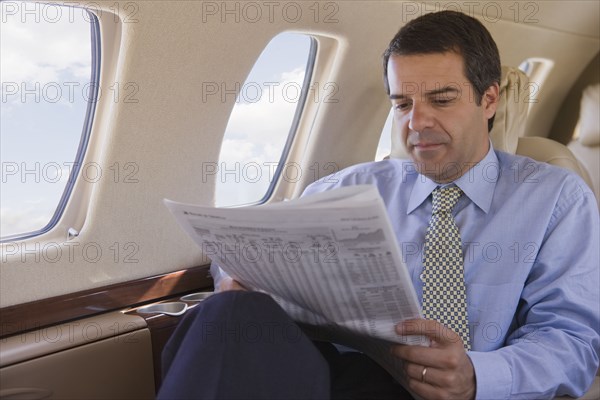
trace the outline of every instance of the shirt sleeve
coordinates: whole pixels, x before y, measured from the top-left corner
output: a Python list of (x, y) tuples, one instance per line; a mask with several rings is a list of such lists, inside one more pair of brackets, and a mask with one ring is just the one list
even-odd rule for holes
[(520, 303), (513, 324), (513, 329), (502, 348), (489, 352), (468, 352), (476, 372), (477, 399), (553, 398), (558, 395), (582, 396), (592, 383), (598, 367), (600, 319), (599, 279), (600, 271), (599, 264), (600, 222), (596, 202), (591, 193), (580, 189), (577, 193), (566, 196), (557, 206), (549, 222), (545, 237), (523, 290)]

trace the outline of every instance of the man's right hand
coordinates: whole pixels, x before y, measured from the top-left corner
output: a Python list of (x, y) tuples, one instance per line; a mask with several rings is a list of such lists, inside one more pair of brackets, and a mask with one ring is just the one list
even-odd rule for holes
[(246, 288), (237, 281), (230, 277), (226, 277), (221, 280), (218, 290), (220, 292), (236, 290), (249, 290)]

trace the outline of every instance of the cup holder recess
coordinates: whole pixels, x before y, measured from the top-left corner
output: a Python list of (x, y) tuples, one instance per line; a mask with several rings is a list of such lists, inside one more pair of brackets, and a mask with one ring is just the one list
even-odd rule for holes
[(177, 316), (181, 315), (185, 313), (188, 307), (187, 303), (181, 302), (168, 302), (164, 303), (159, 303), (146, 306), (138, 308), (137, 312), (141, 314), (164, 314), (172, 316)]
[(197, 303), (204, 300), (213, 294), (213, 292), (197, 292), (180, 297), (180, 301), (166, 302), (153, 304), (141, 307), (136, 310), (139, 314), (163, 314), (173, 316), (179, 316), (185, 313), (187, 309), (195, 306), (195, 304), (188, 305), (187, 303)]
[(199, 302), (204, 300), (213, 294), (213, 292), (197, 292), (199, 293), (194, 293), (186, 295), (180, 298), (181, 301), (190, 302)]

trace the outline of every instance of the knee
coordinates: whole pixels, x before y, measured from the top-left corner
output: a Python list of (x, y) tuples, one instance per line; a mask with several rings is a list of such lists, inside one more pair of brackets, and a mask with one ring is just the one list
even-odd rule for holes
[(239, 305), (240, 303), (253, 302), (260, 302), (264, 303), (273, 302), (272, 298), (268, 295), (261, 292), (241, 290), (230, 290), (228, 291), (218, 292), (209, 297), (201, 303), (205, 306), (209, 305), (212, 307), (229, 307), (233, 305)]
[(266, 307), (276, 306), (275, 301), (270, 296), (260, 292), (239, 290), (219, 292), (209, 297), (200, 304), (201, 307), (196, 307), (199, 309), (217, 309), (222, 311), (231, 309), (250, 308), (255, 305)]
[(246, 291), (228, 291), (217, 293), (211, 296), (195, 307), (189, 312), (187, 318), (196, 320), (197, 319), (216, 321), (214, 320), (241, 321), (245, 320), (254, 321), (263, 319), (282, 318), (288, 318), (287, 315), (275, 301), (268, 295), (260, 292)]

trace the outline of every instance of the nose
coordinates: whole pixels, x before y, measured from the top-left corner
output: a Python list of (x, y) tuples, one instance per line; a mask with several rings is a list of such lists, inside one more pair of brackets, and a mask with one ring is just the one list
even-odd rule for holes
[(423, 103), (414, 103), (411, 112), (409, 116), (409, 129), (418, 132), (422, 131), (433, 126), (433, 117), (431, 111), (427, 105)]

